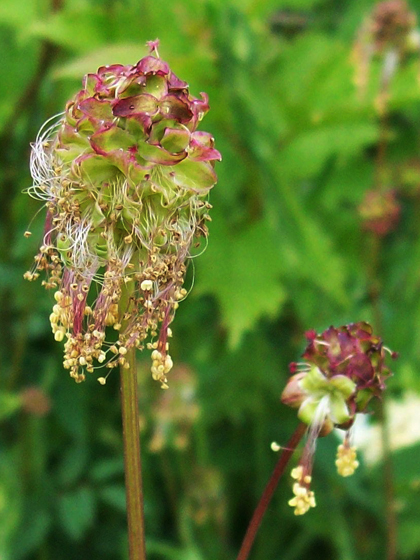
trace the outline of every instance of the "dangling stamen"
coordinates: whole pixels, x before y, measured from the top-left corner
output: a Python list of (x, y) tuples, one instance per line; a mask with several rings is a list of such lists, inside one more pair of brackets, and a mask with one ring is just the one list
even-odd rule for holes
[(310, 472), (306, 471), (302, 464), (293, 469), (290, 476), (297, 481), (293, 485), (293, 492), (295, 496), (287, 503), (292, 507), (294, 507), (294, 515), (304, 515), (312, 506), (312, 508), (316, 507), (314, 492), (310, 490), (310, 485), (312, 478)]
[(359, 464), (357, 460), (356, 447), (350, 445), (350, 437), (348, 432), (347, 432), (343, 443), (338, 446), (336, 459), (335, 463), (337, 467), (337, 471), (339, 475), (345, 477), (353, 475)]

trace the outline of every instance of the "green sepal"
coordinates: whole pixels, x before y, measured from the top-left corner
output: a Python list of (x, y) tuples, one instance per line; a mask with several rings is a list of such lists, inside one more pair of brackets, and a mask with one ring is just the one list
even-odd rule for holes
[(345, 399), (341, 394), (335, 393), (330, 395), (329, 399), (330, 409), (330, 416), (332, 420), (335, 424), (342, 424), (350, 420), (350, 416), (348, 408), (346, 404)]
[(336, 375), (329, 380), (329, 384), (335, 388), (334, 394), (337, 391), (346, 399), (352, 395), (356, 389), (356, 384), (349, 378), (343, 375)]
[(178, 163), (176, 169), (178, 169), (179, 162), (180, 162), (188, 155), (186, 153), (172, 154), (167, 151), (163, 148), (149, 144), (145, 142), (141, 142), (138, 147), (138, 152), (141, 157), (146, 161), (147, 161), (163, 165), (170, 165), (174, 163)]
[(94, 184), (109, 183), (114, 180), (120, 173), (117, 167), (108, 161), (108, 159), (102, 156), (92, 154), (92, 155), (73, 163), (72, 169), (75, 175), (88, 185), (93, 183)]
[(146, 80), (145, 91), (150, 94), (154, 96), (155, 98), (160, 99), (167, 94), (168, 90), (166, 77), (157, 75), (149, 75)]
[(99, 150), (109, 153), (118, 150), (126, 150), (134, 145), (135, 141), (129, 132), (115, 126), (110, 127), (112, 128), (102, 130), (92, 135), (91, 140), (92, 146), (99, 148)]
[(205, 193), (217, 182), (217, 177), (212, 166), (205, 162), (196, 162), (186, 159), (177, 164), (177, 166), (168, 168), (164, 173), (173, 173), (172, 178), (173, 182), (180, 187), (186, 189), (191, 190), (197, 193)]
[(161, 140), (161, 145), (169, 152), (174, 153), (178, 153), (185, 150), (189, 144), (190, 138), (190, 133), (186, 127), (180, 125), (180, 127), (174, 128), (166, 128), (163, 136)]
[(313, 422), (319, 405), (319, 399), (314, 399), (310, 397), (303, 401), (303, 402), (300, 406), (297, 414), (299, 419), (306, 424), (309, 425)]

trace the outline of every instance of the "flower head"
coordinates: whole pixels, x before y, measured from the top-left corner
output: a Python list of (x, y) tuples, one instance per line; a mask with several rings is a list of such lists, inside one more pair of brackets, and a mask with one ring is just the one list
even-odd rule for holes
[[(27, 190), (31, 195), (46, 202), (47, 212), (43, 242), (33, 270), (24, 274), (28, 280), (35, 279), (43, 269), (49, 277), (42, 284), (55, 291), (55, 303), (50, 319), (55, 340), (65, 340), (64, 366), (76, 381), (80, 381), (99, 364), (106, 362), (107, 367), (128, 366), (125, 356), (130, 347), (143, 348), (150, 334), (148, 346), (152, 351), (152, 375), (165, 387), (172, 361), (168, 352), (171, 322), (178, 304), (188, 293), (183, 287), (187, 261), (194, 240), (207, 235), (206, 223), (210, 206), (206, 197), (217, 180), (213, 164), (221, 158), (209, 133), (196, 130), (209, 108), (207, 94), (197, 98), (189, 93), (188, 84), (178, 78), (158, 55), (158, 40), (149, 44), (150, 53), (133, 66), (116, 65), (101, 67), (96, 73), (85, 76), (82, 88), (69, 102), (57, 121), (44, 125), (32, 147), (31, 168), (34, 185)], [(108, 337), (109, 326), (118, 332), (117, 340)]]
[(370, 190), (366, 192), (364, 199), (359, 207), (359, 214), (363, 221), (363, 226), (367, 231), (371, 231), (376, 235), (381, 237), (386, 235), (396, 228), (400, 215), (400, 205), (397, 199), (395, 191), (391, 190), (385, 191)]
[(401, 62), (414, 53), (418, 53), (420, 45), (419, 34), (416, 28), (417, 21), (415, 13), (410, 10), (405, 0), (387, 0), (376, 3), (371, 13), (365, 20), (358, 33), (354, 48), (354, 58), (356, 65), (356, 73), (355, 80), (360, 92), (365, 94), (369, 82), (371, 62), (373, 58), (378, 58), (381, 63), (381, 92), (376, 101), (377, 108), (381, 112), (385, 110), (387, 99), (387, 90), (390, 82)]
[(364, 412), (371, 398), (380, 396), (385, 387), (385, 379), (391, 374), (385, 363), (385, 353), (389, 352), (394, 359), (396, 355), (384, 347), (381, 339), (373, 334), (371, 326), (363, 321), (337, 328), (331, 327), (319, 335), (312, 331), (307, 334), (308, 344), (303, 354), (304, 362), (290, 364), (292, 375), (282, 394), (282, 402), (298, 410), (298, 418), (308, 426), (308, 438), (298, 468), (291, 473), (295, 481), (293, 489), (295, 496), (289, 503), (294, 506), (296, 514), (302, 514), (315, 504), (314, 497), (310, 489), (313, 459), (317, 438), (330, 432), (335, 427), (346, 430), (346, 435), (343, 443), (338, 449), (336, 464), (339, 475), (350, 476), (357, 467), (356, 450), (350, 443), (350, 429), (357, 413)]

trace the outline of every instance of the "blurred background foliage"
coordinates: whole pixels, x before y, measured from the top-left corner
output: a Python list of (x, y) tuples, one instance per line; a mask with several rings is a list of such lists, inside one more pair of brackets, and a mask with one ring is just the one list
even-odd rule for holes
[[(127, 559), (123, 468), (118, 375), (112, 375), (104, 388), (93, 378), (77, 386), (61, 368), (61, 346), (52, 340), (48, 318), (52, 302), (39, 283), (25, 283), (23, 277), (42, 238), (43, 220), (38, 203), (20, 193), (31, 184), (28, 166), (30, 144), (44, 120), (63, 110), (66, 101), (80, 88), (82, 76), (103, 64), (134, 63), (146, 54), (145, 41), (160, 37), (160, 54), (181, 78), (188, 80), (192, 93), (208, 92), (212, 108), (202, 128), (212, 132), (224, 160), (218, 165), (219, 183), (211, 194), (213, 221), (207, 251), (191, 263), (188, 282), (195, 287), (177, 312), (171, 353), (176, 363), (167, 393), (150, 380), (148, 355), (142, 356), (139, 366), (147, 536), (150, 560), (233, 560), (249, 519), (277, 458), (269, 447), (274, 439), (284, 446), (297, 423), (294, 413), (278, 402), (291, 360), (296, 360), (304, 348), (303, 332), (366, 319), (400, 357), (389, 382), (388, 446), (393, 469), (384, 468), (379, 425), (370, 416), (361, 430), (361, 466), (352, 479), (338, 479), (334, 468), (335, 435), (318, 442), (313, 485), (319, 506), (302, 518), (295, 518), (286, 501), (291, 497), (291, 483), (283, 481), (266, 516), (251, 558), (258, 560), (316, 558), (348, 560), (385, 559), (389, 519), (394, 511), (398, 526), (398, 559), (420, 559), (419, 383), (420, 346), (420, 57), (414, 33), (412, 50), (400, 56), (384, 96), (383, 75), (387, 55), (375, 55), (368, 66), (360, 55), (360, 30), (375, 5), (371, 0), (176, 0), (167, 3), (146, 0), (0, 0), (1, 78), (0, 82), (1, 346), (0, 407), (0, 559), (7, 560)], [(34, 215), (31, 239), (22, 237)], [(420, 14), (420, 0), (411, 0), (410, 9)]]

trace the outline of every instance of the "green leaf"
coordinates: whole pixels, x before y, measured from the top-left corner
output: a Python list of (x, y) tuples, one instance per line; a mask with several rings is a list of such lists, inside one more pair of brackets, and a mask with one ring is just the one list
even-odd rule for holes
[(28, 557), (28, 553), (34, 553), (39, 547), (45, 538), (52, 522), (52, 516), (44, 510), (38, 511), (34, 509), (23, 530), (18, 533), (12, 549), (13, 553), (13, 560), (20, 560)]
[(95, 499), (91, 489), (84, 487), (70, 493), (65, 494), (60, 497), (58, 504), (58, 511), (62, 526), (69, 536), (74, 540), (82, 538), (86, 531), (92, 526), (95, 512)]
[(109, 485), (102, 489), (99, 494), (99, 498), (104, 502), (123, 512), (126, 512), (126, 497), (125, 486), (116, 484), (114, 485)]
[(146, 50), (137, 43), (119, 43), (103, 47), (94, 50), (85, 55), (79, 57), (66, 64), (62, 65), (56, 69), (53, 75), (55, 79), (71, 78), (75, 79), (79, 79), (86, 74), (94, 72), (100, 67), (109, 64), (119, 63), (124, 65), (135, 64), (140, 58), (146, 54)]
[(21, 397), (17, 394), (5, 391), (0, 391), (0, 421), (5, 419), (11, 416), (21, 408), (22, 402)]
[(2, 0), (0, 4), (0, 23), (10, 25), (17, 28), (22, 28), (35, 18), (38, 6), (37, 0)]
[(99, 8), (89, 7), (89, 9), (69, 11), (63, 11), (49, 15), (48, 17), (35, 21), (28, 29), (28, 33), (32, 36), (48, 40), (54, 43), (75, 51), (83, 52), (89, 51), (107, 42), (107, 33), (111, 26), (111, 21), (105, 10)]
[(95, 464), (89, 473), (92, 479), (99, 482), (106, 480), (115, 476), (121, 475), (124, 471), (124, 464), (123, 460), (119, 458), (103, 460)]
[(255, 223), (247, 230), (238, 234), (229, 231), (221, 216), (214, 216), (214, 221), (212, 225), (209, 246), (197, 265), (199, 281), (196, 292), (200, 294), (209, 293), (215, 295), (219, 303), (222, 315), (222, 320), (228, 330), (229, 345), (236, 346), (245, 332), (253, 328), (257, 321), (264, 316), (274, 317), (286, 299), (286, 295), (279, 278), (282, 268), (274, 238), (264, 222)]
[(67, 485), (73, 483), (85, 472), (88, 453), (87, 446), (83, 443), (76, 443), (67, 449), (66, 449), (61, 459), (61, 460), (58, 472), (59, 479), (61, 483)]
[(328, 159), (332, 156), (340, 154), (348, 157), (356, 154), (376, 141), (378, 134), (377, 125), (367, 122), (356, 123), (348, 122), (349, 123), (327, 125), (304, 132), (300, 134), (286, 146), (279, 156), (279, 165), (288, 173), (289, 177), (300, 178), (310, 177), (321, 172)]

